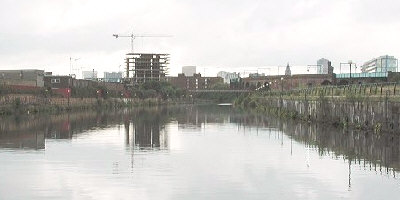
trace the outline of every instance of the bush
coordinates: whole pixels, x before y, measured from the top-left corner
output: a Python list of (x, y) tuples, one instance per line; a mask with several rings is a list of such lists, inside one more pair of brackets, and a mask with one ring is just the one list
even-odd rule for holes
[(21, 104), (21, 102), (20, 98), (16, 98), (14, 101), (14, 106), (16, 109), (20, 108)]
[(143, 99), (148, 98), (161, 98), (165, 100), (171, 98), (179, 98), (186, 94), (185, 93), (184, 91), (171, 85), (171, 84), (167, 82), (149, 81), (139, 85), (137, 85), (133, 88), (132, 88), (130, 92), (136, 97)]

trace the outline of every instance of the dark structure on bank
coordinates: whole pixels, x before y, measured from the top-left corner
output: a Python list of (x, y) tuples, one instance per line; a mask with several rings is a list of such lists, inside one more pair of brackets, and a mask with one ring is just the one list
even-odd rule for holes
[(16, 86), (29, 88), (30, 87), (43, 87), (44, 85), (44, 79), (43, 81), (44, 74), (44, 70), (28, 69), (24, 69), (26, 70), (0, 70), (0, 85), (12, 85)]
[(214, 85), (219, 83), (222, 84), (223, 82), (223, 78), (219, 77), (202, 77), (200, 73), (194, 74), (192, 75), (194, 76), (186, 76), (186, 75), (182, 73), (177, 75), (179, 76), (177, 77), (166, 77), (166, 81), (170, 83), (174, 86), (178, 88), (189, 90), (203, 90), (212, 88)]

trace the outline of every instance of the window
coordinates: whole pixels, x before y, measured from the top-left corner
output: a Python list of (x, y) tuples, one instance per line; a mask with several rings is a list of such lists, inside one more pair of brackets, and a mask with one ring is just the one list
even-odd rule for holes
[(51, 83), (60, 83), (60, 79), (51, 79)]

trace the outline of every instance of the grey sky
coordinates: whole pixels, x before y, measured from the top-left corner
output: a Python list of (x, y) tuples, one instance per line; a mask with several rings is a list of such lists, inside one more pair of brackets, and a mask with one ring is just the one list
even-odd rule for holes
[(303, 66), (316, 63), (317, 58), (326, 57), (336, 66), (351, 59), (359, 65), (371, 58), (386, 54), (400, 57), (400, 11), (400, 2), (393, 0), (267, 0), (230, 1), (214, 0), (169, 0), (149, 1), (115, 0), (111, 1), (81, 0), (56, 1), (52, 0), (22, 0), (18, 1), (0, 0), (0, 69), (39, 68), (61, 74), (69, 74), (69, 57), (82, 58), (73, 64), (79, 68), (84, 67), (88, 70), (94, 68), (99, 71), (117, 71), (130, 47), (129, 39), (123, 38), (116, 39), (111, 36), (115, 33), (128, 34), (133, 31), (138, 34), (166, 34), (175, 36), (171, 38), (136, 39), (135, 44), (135, 52), (171, 53), (171, 74), (176, 75), (183, 65), (197, 65), (200, 72), (206, 71), (209, 75), (220, 70), (242, 71), (246, 68), (253, 69), (264, 66), (284, 65), (288, 62), (295, 66)]

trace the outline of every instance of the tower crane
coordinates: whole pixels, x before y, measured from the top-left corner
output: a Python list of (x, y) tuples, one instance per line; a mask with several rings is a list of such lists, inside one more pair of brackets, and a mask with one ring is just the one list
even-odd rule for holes
[(133, 33), (129, 35), (127, 35), (113, 34), (113, 38), (114, 37), (117, 39), (121, 37), (127, 38), (131, 38), (131, 53), (133, 53), (134, 39), (138, 38), (141, 37), (139, 38), (148, 37), (173, 37), (169, 35), (134, 35)]

